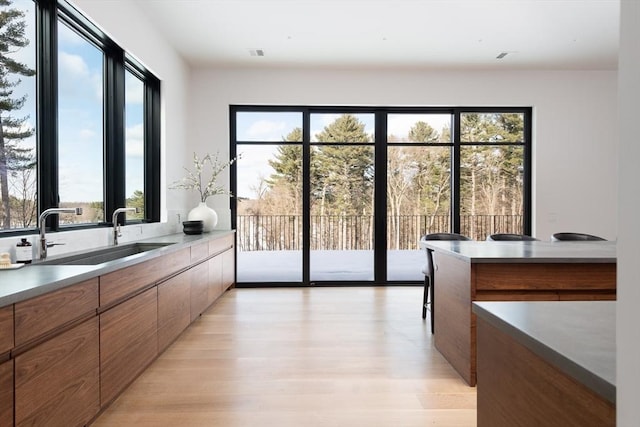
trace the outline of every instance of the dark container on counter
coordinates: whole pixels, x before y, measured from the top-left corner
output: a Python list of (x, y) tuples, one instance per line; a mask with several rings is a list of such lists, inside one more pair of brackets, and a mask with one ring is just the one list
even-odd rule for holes
[(17, 243), (16, 248), (16, 263), (30, 264), (32, 262), (33, 254), (32, 250), (33, 250), (32, 244), (25, 238), (21, 238), (21, 241)]

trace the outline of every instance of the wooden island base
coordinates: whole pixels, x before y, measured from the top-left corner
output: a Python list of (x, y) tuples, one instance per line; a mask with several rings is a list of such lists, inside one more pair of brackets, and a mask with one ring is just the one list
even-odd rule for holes
[(478, 368), (477, 403), (478, 427), (543, 426), (548, 427), (615, 427), (615, 405), (599, 396), (561, 371), (503, 332), (480, 319), (477, 328), (478, 347), (477, 370)]

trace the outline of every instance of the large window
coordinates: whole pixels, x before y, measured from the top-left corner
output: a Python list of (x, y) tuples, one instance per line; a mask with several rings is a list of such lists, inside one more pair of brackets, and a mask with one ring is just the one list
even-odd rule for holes
[(276, 107), (231, 106), (232, 155), (243, 154), (233, 174), (232, 187), (238, 196), (232, 210), (233, 227), (237, 229), (238, 283), (313, 284), (332, 283), (403, 283), (423, 280), (420, 267), (425, 261), (417, 243), (423, 234), (439, 232), (461, 232), (479, 241), (494, 233), (530, 233), (530, 174), (531, 108), (524, 108)]
[(84, 211), (81, 217), (70, 214), (60, 215), (60, 224), (69, 223), (98, 223), (104, 221), (104, 158), (103, 154), (104, 126), (103, 90), (105, 83), (104, 68), (104, 56), (100, 48), (62, 22), (58, 21), (58, 72), (58, 160), (59, 200), (61, 206), (82, 206)]
[(131, 57), (85, 17), (63, 0), (15, 0), (0, 6), (3, 18), (0, 22), (0, 165), (0, 231), (1, 235), (33, 233), (39, 213), (50, 207), (83, 207), (83, 215), (49, 216), (47, 227), (53, 229), (107, 226), (115, 208), (126, 206), (139, 208), (139, 213), (129, 215), (128, 220), (159, 221), (159, 205), (159, 80)]
[(37, 212), (37, 183), (38, 177), (36, 143), (36, 56), (35, 5), (32, 0), (19, 0), (8, 6), (0, 7), (3, 18), (0, 28), (0, 55), (3, 59), (0, 70), (0, 230), (29, 228), (34, 226)]

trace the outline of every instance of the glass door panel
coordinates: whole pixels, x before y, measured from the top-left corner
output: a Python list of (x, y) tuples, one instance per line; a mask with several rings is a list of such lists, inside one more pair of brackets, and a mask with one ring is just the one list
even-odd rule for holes
[(237, 164), (237, 282), (302, 282), (302, 145), (246, 145), (238, 148), (241, 156)]
[(461, 225), (461, 233), (477, 240), (485, 240), (488, 235), (496, 233), (512, 233), (519, 234), (523, 233), (523, 188), (522, 163), (524, 146), (506, 146), (474, 145), (461, 147), (460, 217)]
[(325, 128), (312, 134), (310, 183), (310, 281), (373, 281), (374, 277), (374, 171), (373, 114), (351, 115), (311, 114), (312, 129), (317, 129), (322, 122)]
[(396, 281), (401, 280), (422, 280), (423, 276), (421, 268), (425, 261), (425, 254), (420, 250), (418, 242), (421, 236), (428, 233), (447, 232), (451, 231), (450, 218), (450, 147), (408, 146), (389, 146), (387, 152), (387, 279)]

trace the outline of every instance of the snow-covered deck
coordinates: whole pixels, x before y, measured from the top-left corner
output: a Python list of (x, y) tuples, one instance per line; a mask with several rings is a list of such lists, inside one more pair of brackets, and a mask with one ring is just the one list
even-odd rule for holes
[[(239, 251), (237, 258), (237, 282), (302, 282), (302, 251)], [(351, 251), (311, 251), (310, 256), (311, 281), (372, 281), (374, 277), (374, 262), (373, 251), (369, 250)], [(387, 268), (388, 280), (399, 281), (423, 281), (422, 267), (425, 262), (425, 255), (423, 251), (396, 250), (387, 252), (388, 259)]]

